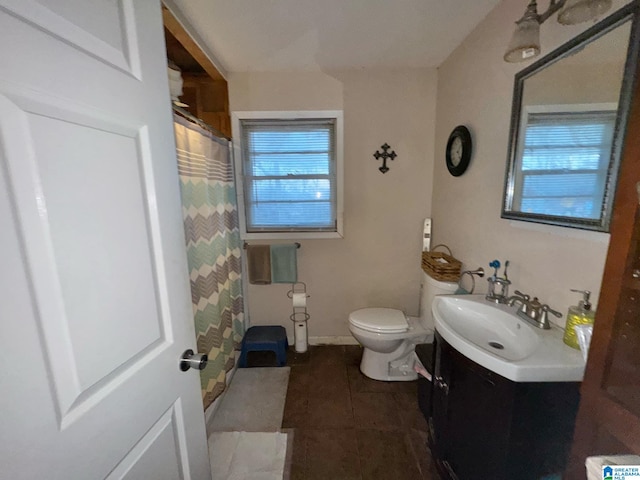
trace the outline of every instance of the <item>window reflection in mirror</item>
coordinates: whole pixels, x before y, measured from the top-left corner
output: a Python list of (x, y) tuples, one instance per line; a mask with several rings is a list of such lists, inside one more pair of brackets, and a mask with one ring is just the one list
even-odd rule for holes
[(575, 104), (571, 105), (541, 105), (524, 109), (526, 117), (522, 119), (524, 137), (518, 142), (521, 147), (519, 168), (515, 171), (514, 208), (522, 212), (552, 216), (573, 217), (597, 220), (601, 214), (613, 137), (617, 105)]
[(625, 129), (630, 78), (625, 69), (628, 54), (637, 55), (636, 47), (628, 53), (629, 39), (632, 34), (632, 9), (624, 9), (523, 71), (516, 76), (510, 150), (502, 217), (507, 218), (596, 230), (607, 231), (616, 177), (620, 146)]

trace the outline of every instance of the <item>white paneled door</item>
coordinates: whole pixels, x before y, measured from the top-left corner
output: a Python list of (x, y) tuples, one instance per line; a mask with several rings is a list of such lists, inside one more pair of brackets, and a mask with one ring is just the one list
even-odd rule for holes
[(169, 98), (160, 3), (156, 0), (0, 0), (0, 479), (100, 479), (211, 479), (197, 369), (181, 372), (178, 367), (181, 354), (195, 344)]

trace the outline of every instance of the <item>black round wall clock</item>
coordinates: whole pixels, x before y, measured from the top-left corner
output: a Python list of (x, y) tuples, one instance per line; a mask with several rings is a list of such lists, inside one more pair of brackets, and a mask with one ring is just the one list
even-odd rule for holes
[(449, 137), (446, 148), (446, 165), (451, 175), (456, 176), (461, 176), (467, 169), (469, 165), (472, 152), (472, 140), (469, 130), (464, 126), (460, 125), (453, 130)]

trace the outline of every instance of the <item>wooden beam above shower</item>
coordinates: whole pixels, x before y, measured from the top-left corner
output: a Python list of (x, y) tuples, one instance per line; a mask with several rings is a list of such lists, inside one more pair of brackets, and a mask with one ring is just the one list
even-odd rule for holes
[(181, 100), (188, 105), (187, 109), (190, 113), (221, 132), (231, 139), (231, 128), (228, 89), (227, 81), (207, 55), (198, 45), (183, 26), (168, 8), (163, 5), (162, 10), (167, 56), (171, 61), (181, 69), (184, 82)]

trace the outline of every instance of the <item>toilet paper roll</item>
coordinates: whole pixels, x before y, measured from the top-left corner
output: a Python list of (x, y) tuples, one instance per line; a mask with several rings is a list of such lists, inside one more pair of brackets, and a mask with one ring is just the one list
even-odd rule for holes
[(294, 332), (295, 340), (295, 351), (298, 353), (303, 353), (307, 351), (307, 322), (306, 321), (302, 322), (296, 322)]
[(306, 293), (293, 293), (292, 295), (292, 299), (293, 307), (306, 307), (306, 300), (307, 298)]

